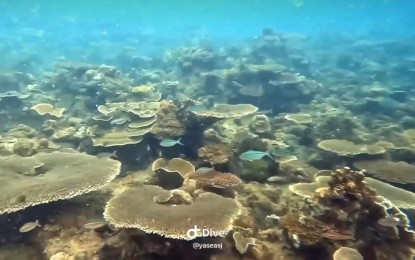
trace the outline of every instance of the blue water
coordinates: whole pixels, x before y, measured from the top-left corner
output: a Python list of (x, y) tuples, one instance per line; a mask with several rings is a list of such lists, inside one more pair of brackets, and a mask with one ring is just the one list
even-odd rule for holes
[(160, 55), (167, 49), (185, 43), (195, 43), (200, 44), (208, 40), (216, 45), (239, 44), (260, 34), (264, 27), (272, 27), (278, 32), (314, 36), (324, 33), (338, 33), (376, 39), (393, 39), (413, 37), (415, 33), (415, 2), (410, 0), (374, 0), (358, 1), (304, 0), (301, 6), (299, 0), (273, 0), (187, 1), (150, 0), (90, 1), (17, 1), (1, 0), (0, 5), (0, 55), (3, 60), (0, 65), (0, 69), (7, 69), (15, 60), (24, 59), (24, 55), (34, 55), (41, 59), (43, 66), (59, 58), (101, 62), (126, 46), (136, 48), (139, 55)]
[[(229, 165), (219, 166), (221, 171), (232, 171), (245, 182), (255, 181), (266, 187), (258, 198), (269, 197), (269, 201), (245, 206), (251, 214), (254, 230), (259, 227), (266, 232), (251, 232), (256, 236), (269, 239), (279, 251), (284, 242), (267, 231), (269, 227), (279, 229), (281, 225), (269, 226), (264, 221), (275, 210), (273, 203), (280, 203), (278, 215), (288, 209), (285, 200), (277, 202), (270, 191), (275, 186), (263, 184), (277, 173), (278, 164), (274, 161), (264, 167), (260, 165), (249, 168), (238, 157), (243, 151), (261, 150), (283, 141), (298, 154), (300, 164), (284, 168), (286, 172), (298, 169), (282, 181), (298, 181), (311, 180), (313, 176), (294, 178), (297, 173), (309, 168), (330, 169), (344, 166), (354, 160), (321, 157), (318, 142), (328, 139), (345, 139), (364, 145), (382, 141), (393, 142), (398, 147), (414, 144), (400, 136), (407, 130), (413, 131), (415, 126), (415, 112), (413, 108), (415, 73), (415, 0), (193, 0), (111, 0), (40, 0), (0, 0), (0, 139), (11, 134), (6, 132), (24, 124), (33, 128), (35, 141), (52, 138), (58, 130), (76, 128), (80, 135), (88, 128), (86, 136), (57, 138), (56, 146), (71, 147), (93, 155), (115, 152), (123, 164), (122, 178), (133, 170), (145, 168), (160, 157), (178, 157), (197, 162), (202, 167), (218, 166), (199, 157), (199, 151), (212, 136), (221, 136), (215, 149), (229, 148)], [(196, 114), (185, 119), (183, 111), (171, 105), (173, 116), (163, 110), (171, 110), (169, 105), (162, 109), (166, 120), (172, 120), (172, 129), (161, 134), (147, 133), (142, 142), (126, 145), (109, 146), (93, 145), (95, 139), (116, 131), (124, 132), (129, 126), (111, 124), (117, 120), (138, 121), (137, 114), (124, 116), (131, 110), (117, 109), (113, 121), (95, 120), (102, 115), (96, 108), (107, 103), (149, 101), (152, 95), (133, 93), (133, 87), (144, 84), (155, 89), (163, 100), (174, 100), (178, 106), (194, 112), (206, 110), (218, 103), (240, 104), (247, 102), (269, 116), (262, 119), (263, 129), (255, 130), (256, 125), (243, 120), (234, 120), (236, 137), (228, 142), (219, 141), (230, 136), (227, 127), (211, 126), (209, 120), (194, 120)], [(0, 259), (41, 259), (37, 258), (1, 258), (7, 246), (13, 244), (29, 245), (44, 253), (47, 238), (36, 233), (20, 234), (17, 229), (25, 222), (39, 220), (44, 225), (61, 224), (54, 215), (69, 214), (68, 220), (83, 214), (92, 220), (102, 217), (103, 199), (92, 200), (86, 197), (88, 210), (81, 199), (73, 204), (82, 204), (82, 214), (60, 203), (0, 215)], [(53, 102), (54, 108), (66, 108), (63, 118), (41, 117), (32, 110), (38, 103)], [(365, 243), (384, 240), (375, 222), (369, 224), (364, 221), (352, 227), (369, 228), (358, 236), (374, 236)], [(297, 127), (285, 121), (285, 113), (309, 113), (314, 121)], [(160, 138), (177, 139), (176, 127), (183, 132), (183, 144), (168, 150), (160, 147)], [(195, 251), (189, 256), (181, 245), (159, 240), (160, 248), (172, 245), (171, 253), (186, 254), (183, 259), (199, 259)], [(77, 71), (75, 62), (112, 65), (123, 73), (113, 72), (111, 67), (103, 66)], [(411, 151), (391, 155), (415, 165), (415, 152)], [(147, 250), (134, 237), (123, 245), (133, 250)], [(259, 65), (287, 66), (282, 74), (265, 68), (253, 73)], [(56, 61), (69, 61), (71, 68), (66, 70), (54, 65)], [(52, 236), (58, 237), (73, 228), (69, 224)], [(243, 94), (234, 84), (250, 89), (251, 95)], [(258, 190), (250, 187), (243, 194), (250, 202), (250, 193)], [(86, 218), (73, 229), (87, 233), (82, 223)], [(180, 53), (170, 54), (181, 47), (192, 47)], [(19, 196), (10, 203), (20, 203), (27, 198)], [(88, 215), (90, 205), (99, 209)], [(30, 93), (30, 99), (16, 94)], [(295, 73), (305, 77), (306, 81), (300, 80)], [(205, 130), (214, 130), (210, 138)], [(156, 243), (149, 250), (159, 250)], [(233, 247), (226, 249), (236, 255)], [(24, 73), (8, 73), (15, 70)], [(331, 241), (327, 249), (333, 249)], [(126, 251), (119, 246), (120, 253)]]

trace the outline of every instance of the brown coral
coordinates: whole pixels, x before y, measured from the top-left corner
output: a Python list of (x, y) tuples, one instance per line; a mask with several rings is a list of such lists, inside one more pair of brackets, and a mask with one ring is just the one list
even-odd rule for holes
[(213, 170), (205, 173), (194, 172), (187, 174), (187, 178), (196, 180), (196, 184), (198, 188), (212, 188), (210, 187), (223, 189), (226, 188), (231, 188), (235, 187), (241, 183), (242, 181), (239, 177), (231, 173), (224, 173)]
[(233, 153), (228, 144), (222, 143), (211, 143), (209, 142), (204, 146), (198, 149), (198, 156), (203, 160), (212, 164), (212, 165), (219, 164), (223, 164), (228, 163)]
[(217, 231), (222, 230), (227, 231), (231, 229), (233, 221), (240, 213), (239, 205), (235, 200), (228, 198), (224, 198), (218, 195), (208, 192), (200, 194), (190, 205), (183, 204), (174, 206), (170, 204), (161, 204), (154, 201), (154, 197), (170, 192), (156, 186), (138, 186), (126, 190), (113, 198), (106, 204), (104, 215), (105, 219), (115, 226), (125, 228), (137, 228), (149, 233), (155, 233), (165, 237), (179, 239), (188, 240), (193, 239), (187, 235), (188, 230), (192, 229), (196, 226), (200, 228), (206, 228)]
[[(324, 223), (329, 228), (318, 235), (323, 238), (334, 240), (352, 239), (354, 233), (354, 238), (361, 241), (362, 245), (370, 255), (378, 255), (376, 259), (390, 259), (396, 255), (402, 256), (402, 259), (409, 259), (415, 252), (415, 233), (408, 229), (409, 223), (404, 214), (394, 205), (382, 197), (364, 181), (365, 177), (362, 173), (353, 171), (347, 168), (334, 171), (330, 176), (319, 176), (317, 179), (319, 184), (327, 183), (327, 186), (318, 187), (311, 199), (312, 214), (306, 217)], [(394, 225), (393, 229), (387, 229), (379, 225), (379, 221), (387, 218), (399, 219), (400, 225)], [(294, 242), (296, 237), (287, 236)], [(381, 257), (376, 252), (382, 252)], [(328, 180), (328, 182), (322, 181), (323, 178)], [(326, 243), (319, 246), (328, 246)], [(291, 225), (296, 224), (292, 220)], [(370, 182), (374, 180), (367, 178)]]
[(285, 230), (286, 234), (292, 242), (294, 247), (299, 248), (303, 246), (315, 246), (319, 244), (322, 240), (322, 233), (329, 228), (327, 225), (320, 221), (297, 213), (290, 213), (280, 218), (280, 222)]
[(2, 180), (0, 183), (0, 214), (14, 212), (32, 206), (70, 198), (86, 193), (97, 190), (107, 184), (119, 174), (121, 166), (120, 162), (107, 158), (97, 158), (94, 156), (78, 153), (71, 153), (56, 152), (52, 153), (38, 153), (31, 157), (10, 156), (6, 157), (0, 157), (0, 177)]
[(178, 108), (174, 105), (172, 101), (162, 101), (156, 115), (157, 115), (157, 119), (154, 127), (151, 131), (156, 137), (160, 139), (176, 137), (182, 136), (185, 134), (186, 128), (182, 120), (183, 118), (180, 117)]
[(56, 237), (48, 240), (45, 251), (46, 255), (51, 259), (100, 259), (100, 252), (104, 245), (104, 240), (97, 233), (93, 232), (84, 232), (82, 233), (69, 235), (64, 233), (63, 236)]
[[(415, 208), (415, 194), (411, 192), (405, 190), (391, 185), (387, 183), (369, 177), (365, 177), (365, 181), (369, 187), (376, 190), (377, 194), (386, 199), (392, 202), (392, 204), (400, 208), (408, 209)], [(311, 183), (301, 183), (293, 184), (289, 186), (289, 190), (298, 195), (304, 198), (310, 198), (314, 196), (317, 189), (322, 192), (325, 189), (319, 189), (319, 188), (327, 186), (331, 178), (331, 171), (327, 171), (323, 170), (316, 173), (315, 176), (315, 182)]]

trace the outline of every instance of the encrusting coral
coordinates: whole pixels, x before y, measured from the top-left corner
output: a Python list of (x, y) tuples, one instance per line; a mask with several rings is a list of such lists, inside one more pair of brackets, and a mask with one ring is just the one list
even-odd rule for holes
[(242, 183), (241, 179), (235, 175), (231, 173), (225, 173), (219, 172), (215, 170), (211, 170), (211, 171), (203, 173), (198, 172), (194, 172), (187, 174), (186, 178), (192, 179), (196, 181), (197, 188), (221, 188), (219, 189), (231, 188), (235, 187)]
[(157, 117), (155, 125), (151, 131), (156, 137), (162, 139), (166, 138), (179, 137), (184, 135), (186, 131), (186, 127), (183, 121), (184, 118), (179, 115), (179, 109), (174, 105), (172, 101), (164, 101), (160, 103), (160, 107), (157, 111)]
[(199, 148), (197, 152), (199, 157), (203, 160), (203, 161), (208, 162), (213, 165), (219, 164), (223, 164), (228, 163), (231, 158), (233, 154), (233, 153), (229, 145), (221, 142), (217, 143), (212, 142), (208, 142), (203, 146)]

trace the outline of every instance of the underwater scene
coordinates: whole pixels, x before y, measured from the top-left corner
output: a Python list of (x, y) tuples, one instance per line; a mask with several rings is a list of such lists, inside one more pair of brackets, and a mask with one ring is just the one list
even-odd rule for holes
[(415, 0), (229, 0), (225, 1), (111, 0), (70, 1), (0, 0), (0, 260), (408, 260), (415, 259), (415, 22)]

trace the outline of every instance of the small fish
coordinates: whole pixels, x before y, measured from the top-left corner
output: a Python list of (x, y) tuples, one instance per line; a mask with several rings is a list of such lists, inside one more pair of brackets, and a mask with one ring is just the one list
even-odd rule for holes
[(385, 227), (393, 227), (402, 226), (403, 224), (401, 220), (401, 219), (391, 216), (387, 216), (389, 217), (382, 218), (377, 221), (378, 224)]
[(286, 182), (288, 181), (286, 177), (280, 176), (272, 176), (268, 178), (267, 181), (270, 182), (280, 182), (278, 183)]
[(151, 149), (150, 145), (147, 145), (146, 148), (147, 151), (149, 152)]
[(110, 124), (113, 125), (121, 125), (127, 122), (129, 120), (125, 118), (116, 118), (118, 119), (111, 120)]
[(274, 214), (270, 215), (268, 215), (266, 216), (266, 220), (269, 220), (267, 221), (271, 220), (275, 220), (279, 221), (280, 219), (280, 217)]
[(31, 231), (38, 227), (41, 227), (41, 225), (40, 225), (38, 220), (34, 221), (36, 222), (30, 222), (26, 223), (19, 228), (19, 232), (22, 233), (30, 232)]
[(163, 156), (161, 149), (158, 153), (158, 156), (161, 157), (162, 157), (162, 154)]
[(286, 147), (288, 148), (278, 149), (276, 150), (271, 152), (272, 155), (276, 157), (284, 157), (293, 156), (297, 155), (297, 154), (292, 147)]
[(103, 227), (107, 225), (108, 224), (104, 221), (93, 221), (95, 222), (91, 222), (84, 224), (84, 228), (89, 229), (98, 229)]
[(273, 159), (272, 155), (270, 153), (266, 152), (259, 151), (253, 150), (249, 150), (239, 155), (239, 157), (241, 160), (250, 161), (256, 160), (260, 160), (264, 157), (266, 156), (272, 159)]
[(160, 146), (165, 147), (170, 147), (174, 146), (178, 144), (180, 145), (184, 145), (185, 144), (181, 143), (181, 138), (180, 138), (176, 140), (170, 139), (165, 139), (160, 142)]
[(163, 81), (162, 84), (168, 86), (177, 86), (181, 83), (178, 81)]
[(102, 152), (95, 155), (98, 158), (114, 158), (118, 159), (117, 150), (114, 151), (110, 153), (111, 152)]
[(215, 170), (214, 168), (208, 167), (201, 167), (197, 169), (196, 172), (202, 174), (204, 174)]

